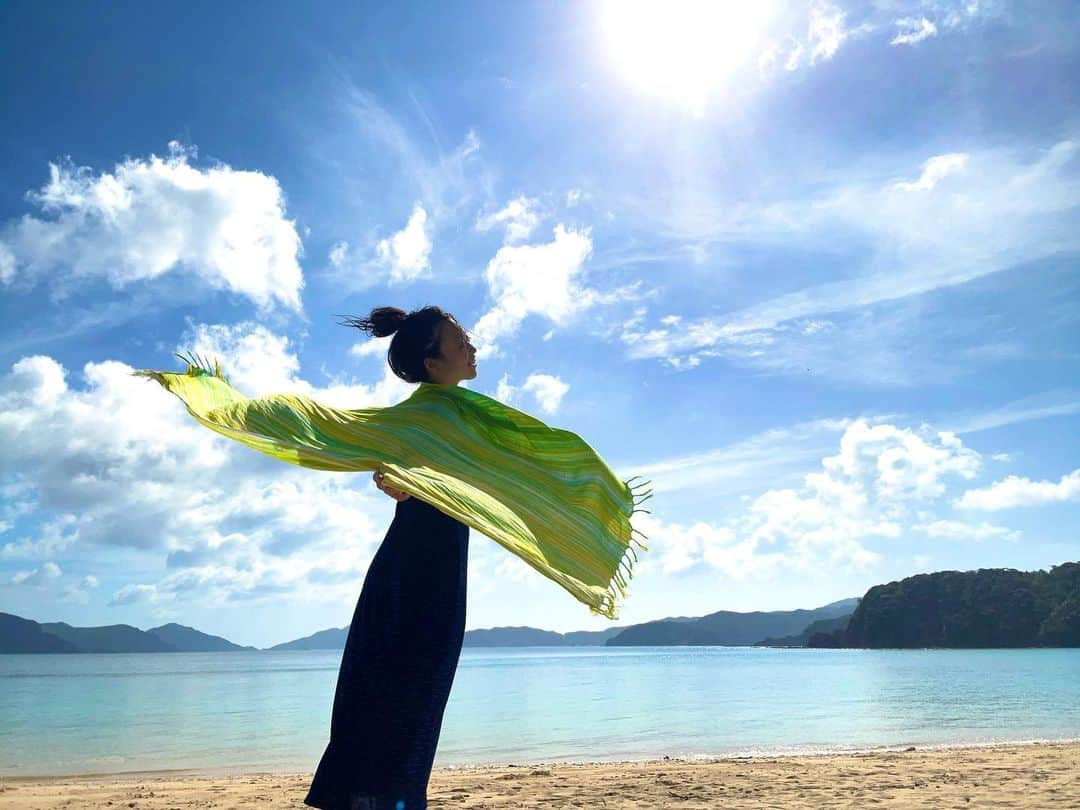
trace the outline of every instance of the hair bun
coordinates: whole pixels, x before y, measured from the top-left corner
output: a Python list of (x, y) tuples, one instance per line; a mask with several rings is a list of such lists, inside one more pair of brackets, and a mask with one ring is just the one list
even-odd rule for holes
[(355, 327), (377, 338), (385, 337), (394, 334), (401, 326), (407, 318), (406, 312), (396, 307), (375, 307), (367, 318), (346, 318), (342, 321), (343, 325)]

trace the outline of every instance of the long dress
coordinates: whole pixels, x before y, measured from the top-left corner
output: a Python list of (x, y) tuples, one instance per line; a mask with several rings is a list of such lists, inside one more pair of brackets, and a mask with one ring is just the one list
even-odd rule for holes
[(426, 810), (426, 792), (446, 706), (463, 642), (465, 623), (468, 527), (413, 496), (397, 503), (394, 518), (368, 569), (348, 634), (339, 673), (333, 707), (330, 738), (304, 803), (326, 810)]

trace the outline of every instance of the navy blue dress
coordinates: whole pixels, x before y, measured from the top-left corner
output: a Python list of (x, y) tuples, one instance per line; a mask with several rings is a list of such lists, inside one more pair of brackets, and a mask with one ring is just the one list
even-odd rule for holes
[(462, 646), (465, 624), (468, 527), (413, 496), (397, 504), (394, 518), (368, 569), (349, 631), (339, 673), (333, 707), (330, 739), (304, 803), (326, 810), (423, 810), (427, 807), (426, 792), (446, 706)]

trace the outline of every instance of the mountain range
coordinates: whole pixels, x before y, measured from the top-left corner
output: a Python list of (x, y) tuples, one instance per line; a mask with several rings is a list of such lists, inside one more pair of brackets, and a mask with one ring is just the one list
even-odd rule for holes
[[(672, 617), (636, 625), (612, 627), (597, 631), (575, 631), (562, 633), (523, 626), (500, 627), (470, 630), (465, 633), (464, 647), (697, 645), (742, 646), (752, 644), (772, 635), (785, 635), (801, 631), (813, 622), (851, 613), (859, 599), (849, 599), (811, 610), (740, 613), (723, 611), (702, 617)], [(75, 627), (65, 623), (39, 623), (10, 614), (0, 613), (0, 653), (220, 652), (251, 649), (179, 624), (169, 624), (143, 631), (129, 625), (116, 625), (101, 627)], [(302, 638), (272, 646), (269, 650), (343, 650), (349, 627), (324, 629)]]
[[(1080, 563), (1065, 563), (1046, 571), (1023, 572), (1010, 569), (983, 569), (965, 572), (949, 571), (918, 575), (871, 588), (864, 597), (845, 599), (815, 609), (740, 613), (725, 610), (699, 617), (673, 617), (621, 627), (563, 633), (522, 626), (476, 629), (465, 632), (464, 647), (544, 646), (661, 646), (678, 645), (811, 647), (858, 647), (862, 648), (1080, 646)], [(173, 622), (144, 631), (126, 624), (82, 628), (63, 623), (40, 623), (0, 611), (0, 653), (226, 652), (253, 649)], [(268, 648), (272, 650), (342, 650), (349, 627), (328, 629)]]
[(40, 623), (0, 611), (0, 653), (121, 653), (144, 652), (220, 652), (256, 649), (238, 645), (218, 636), (210, 635), (180, 624), (170, 623), (144, 631), (129, 625), (116, 625), (96, 627), (77, 627), (64, 623)]

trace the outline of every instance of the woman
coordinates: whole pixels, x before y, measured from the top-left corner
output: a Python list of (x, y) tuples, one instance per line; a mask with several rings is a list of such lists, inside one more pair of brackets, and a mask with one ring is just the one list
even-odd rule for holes
[[(427, 806), (426, 791), (440, 732), (442, 719), (462, 646), (465, 622), (468, 527), (419, 499), (385, 486), (376, 472), (376, 485), (397, 501), (395, 516), (368, 570), (347, 637), (334, 700), (330, 739), (304, 803), (326, 810), (422, 810)], [(393, 334), (387, 359), (394, 374), (408, 382), (453, 386), (476, 376), (475, 350), (458, 321), (437, 307), (430, 306), (408, 313), (393, 307), (375, 308), (368, 317), (344, 322), (379, 338)]]

